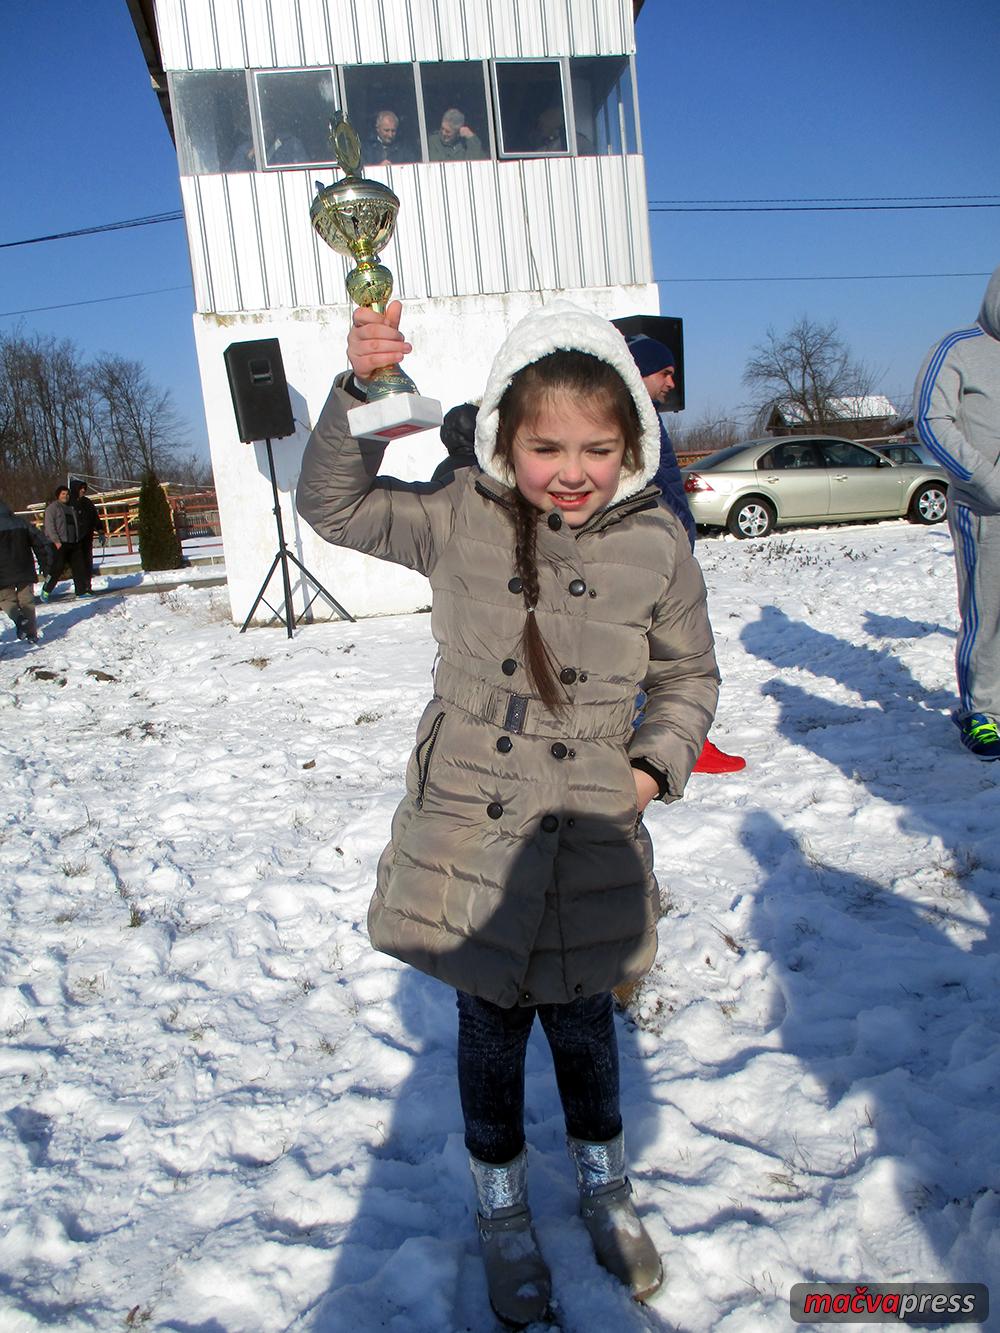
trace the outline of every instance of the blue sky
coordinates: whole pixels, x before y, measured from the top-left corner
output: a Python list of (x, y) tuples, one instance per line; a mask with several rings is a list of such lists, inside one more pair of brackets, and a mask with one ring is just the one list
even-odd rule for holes
[[(1000, 16), (995, 0), (956, 0), (951, 6), (901, 0), (684, 0), (648, 0), (637, 26), (640, 103), (650, 201), (1000, 194), (1000, 80), (997, 75)], [(747, 355), (771, 324), (781, 331), (800, 315), (836, 321), (854, 353), (882, 371), (880, 387), (891, 395), (908, 395), (924, 352), (938, 336), (975, 318), (986, 278), (819, 281), (831, 275), (989, 272), (1000, 262), (1000, 207), (933, 211), (651, 214), (653, 257), (664, 312), (685, 318), (689, 421), (707, 410), (737, 410), (746, 400), (740, 377)], [(0, 242), (179, 209), (176, 159), (123, 0), (14, 0), (5, 13), (5, 39), (0, 50), (0, 114), (6, 127)], [(72, 339), (87, 356), (109, 351), (144, 360), (156, 381), (171, 390), (195, 448), (205, 453), (205, 432), (191, 323), (190, 273), (182, 223), (171, 223), (0, 251), (0, 312), (64, 305), (0, 319), (0, 326)], [(96, 304), (67, 304), (165, 288), (180, 290)], [(765, 277), (801, 277), (811, 281), (746, 282)]]

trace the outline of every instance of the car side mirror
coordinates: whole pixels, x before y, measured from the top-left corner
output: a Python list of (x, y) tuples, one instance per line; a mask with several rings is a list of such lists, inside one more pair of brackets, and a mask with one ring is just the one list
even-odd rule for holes
[(890, 459), (884, 456), (880, 456), (878, 463), (878, 467), (882, 468), (887, 467), (894, 467), (896, 464)]

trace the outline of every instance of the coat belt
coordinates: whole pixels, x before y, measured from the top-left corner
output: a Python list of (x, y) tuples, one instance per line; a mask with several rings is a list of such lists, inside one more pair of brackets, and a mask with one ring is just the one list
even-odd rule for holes
[(556, 713), (547, 708), (540, 700), (510, 692), (469, 675), (443, 661), (439, 661), (435, 677), (435, 693), (438, 698), (474, 716), (515, 734), (584, 739), (613, 738), (625, 742), (630, 738), (636, 709), (634, 698), (583, 705), (568, 702), (564, 713)]

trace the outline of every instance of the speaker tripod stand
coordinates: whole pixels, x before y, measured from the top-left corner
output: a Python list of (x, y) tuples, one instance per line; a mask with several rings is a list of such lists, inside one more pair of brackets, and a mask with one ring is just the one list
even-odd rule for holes
[[(271, 439), (265, 440), (278, 538), (278, 549), (240, 632), (246, 631), (259, 605), (263, 602), (276, 618), (284, 620), (288, 638), (293, 638), (293, 629), (297, 621), (293, 608), (288, 562), (293, 562), (302, 575), (307, 592), (310, 585), (316, 590), (309, 599), (301, 614), (306, 615), (318, 596), (324, 596), (340, 617), (354, 623), (355, 619), (310, 572), (287, 546), (285, 541), (279, 495), (275, 473)], [(268, 602), (265, 595), (271, 579), (280, 563), (281, 568), (283, 595), (283, 610), (279, 611)]]

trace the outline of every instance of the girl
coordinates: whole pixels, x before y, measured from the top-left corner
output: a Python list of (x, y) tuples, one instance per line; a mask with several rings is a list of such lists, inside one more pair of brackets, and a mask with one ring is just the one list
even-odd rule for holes
[[(534, 1237), (527, 1205), (523, 1111), (525, 1043), (537, 1012), (550, 1045), (586, 1224), (599, 1261), (643, 1300), (662, 1282), (660, 1259), (633, 1206), (625, 1168), (611, 990), (642, 978), (654, 960), (659, 901), (642, 813), (650, 799), (679, 799), (714, 715), (718, 681), (703, 581), (682, 527), (648, 484), (660, 461), (658, 419), (621, 334), (604, 320), (560, 300), (524, 317), (507, 338), (492, 367), (475, 430), (480, 471), (465, 468), (439, 491), (376, 475), (385, 446), (349, 437), (345, 411), (353, 400), (335, 387), (308, 444), (298, 489), (298, 510), (325, 539), (422, 571), (433, 586), (432, 630), (439, 647), (434, 694), (420, 721), (389, 843), (380, 860), (368, 924), (373, 945), (450, 984), (459, 994), (458, 1080), (478, 1205), (478, 1227), (492, 1306), (505, 1322), (519, 1327), (543, 1316), (550, 1297), (549, 1274)], [(369, 366), (402, 358), (397, 302), (385, 317), (355, 311), (355, 324), (369, 324)], [(633, 728), (638, 690), (646, 694), (644, 725)]]

